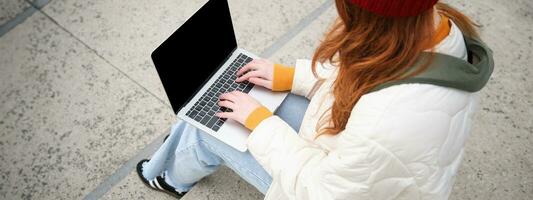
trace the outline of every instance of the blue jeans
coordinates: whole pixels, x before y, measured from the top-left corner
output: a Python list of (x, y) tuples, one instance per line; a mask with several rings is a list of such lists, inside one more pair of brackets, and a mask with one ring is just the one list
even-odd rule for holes
[[(249, 151), (241, 152), (220, 141), (206, 133), (183, 121), (178, 120), (172, 127), (168, 138), (154, 154), (148, 163), (143, 166), (143, 176), (150, 180), (164, 173), (166, 176), (166, 181), (180, 192), (185, 192), (190, 190), (192, 186), (202, 178), (213, 173), (218, 169), (220, 165), (224, 165), (228, 167), (249, 183), (254, 186), (265, 195), (273, 179), (254, 158)], [(307, 108), (308, 100), (303, 97), (289, 94), (275, 113), (286, 122), (294, 129), (298, 131), (304, 114)]]

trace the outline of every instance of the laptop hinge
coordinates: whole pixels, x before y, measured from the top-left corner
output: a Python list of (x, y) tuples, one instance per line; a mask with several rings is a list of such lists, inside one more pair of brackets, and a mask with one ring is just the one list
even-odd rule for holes
[(228, 59), (232, 56), (235, 51), (236, 51), (237, 47), (235, 47), (226, 57), (219, 65), (217, 68), (217, 70), (212, 73), (210, 77), (209, 80), (211, 77), (211, 76), (215, 74), (216, 72), (217, 71), (222, 67), (224, 63), (226, 63)]

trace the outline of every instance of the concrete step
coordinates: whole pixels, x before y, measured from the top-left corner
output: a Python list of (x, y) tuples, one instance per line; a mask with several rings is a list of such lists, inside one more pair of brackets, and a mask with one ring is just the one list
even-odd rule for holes
[[(150, 190), (140, 183), (128, 161), (154, 150), (144, 148), (159, 138), (175, 119), (149, 55), (155, 48), (207, 0), (180, 1), (172, 0), (122, 1), (97, 0), (93, 1), (51, 0), (49, 4), (22, 18), (16, 18), (29, 7), (28, 2), (42, 1), (0, 0), (0, 27), (16, 19), (20, 23), (0, 37), (0, 160), (0, 175), (9, 185), (0, 186), (0, 199), (81, 199), (92, 193), (103, 199), (173, 199), (168, 195)], [(474, 121), (463, 164), (460, 170), (450, 199), (533, 199), (533, 182), (531, 148), (533, 142), (532, 109), (533, 82), (529, 77), (532, 73), (530, 66), (533, 57), (532, 2), (528, 0), (505, 1), (491, 0), (449, 0), (451, 4), (458, 7), (481, 25), (482, 36), (495, 53), (496, 68), (486, 88), (480, 92), (480, 109)], [(335, 9), (331, 7), (322, 12), (315, 11), (329, 1), (323, 0), (270, 1), (256, 0), (229, 0), (239, 46), (277, 62), (292, 65), (297, 58), (310, 58), (325, 30), (335, 17)], [(262, 195), (226, 167), (199, 182), (184, 199), (261, 199)], [(101, 193), (93, 193), (99, 187)]]

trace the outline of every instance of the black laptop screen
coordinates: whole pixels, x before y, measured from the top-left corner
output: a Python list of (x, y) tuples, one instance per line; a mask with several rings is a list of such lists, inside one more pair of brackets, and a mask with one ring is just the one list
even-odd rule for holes
[(210, 0), (165, 41), (152, 53), (152, 59), (155, 65), (170, 102), (175, 113), (186, 103), (189, 98), (193, 96), (202, 85), (219, 66), (223, 63), (226, 58), (237, 46), (228, 5), (227, 0)]

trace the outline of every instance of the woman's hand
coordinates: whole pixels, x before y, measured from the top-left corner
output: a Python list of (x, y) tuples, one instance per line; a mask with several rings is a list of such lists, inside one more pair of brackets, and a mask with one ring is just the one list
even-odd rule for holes
[(274, 68), (274, 63), (268, 60), (264, 59), (254, 59), (249, 63), (242, 67), (236, 74), (239, 78), (236, 79), (236, 82), (248, 81), (254, 84), (270, 89), (272, 89), (273, 74)]
[(221, 107), (229, 108), (233, 112), (224, 112), (216, 113), (216, 116), (220, 118), (226, 118), (235, 120), (244, 125), (247, 118), (255, 109), (261, 106), (259, 102), (247, 94), (239, 91), (235, 91), (231, 92), (222, 94), (219, 98), (220, 100), (218, 104)]

